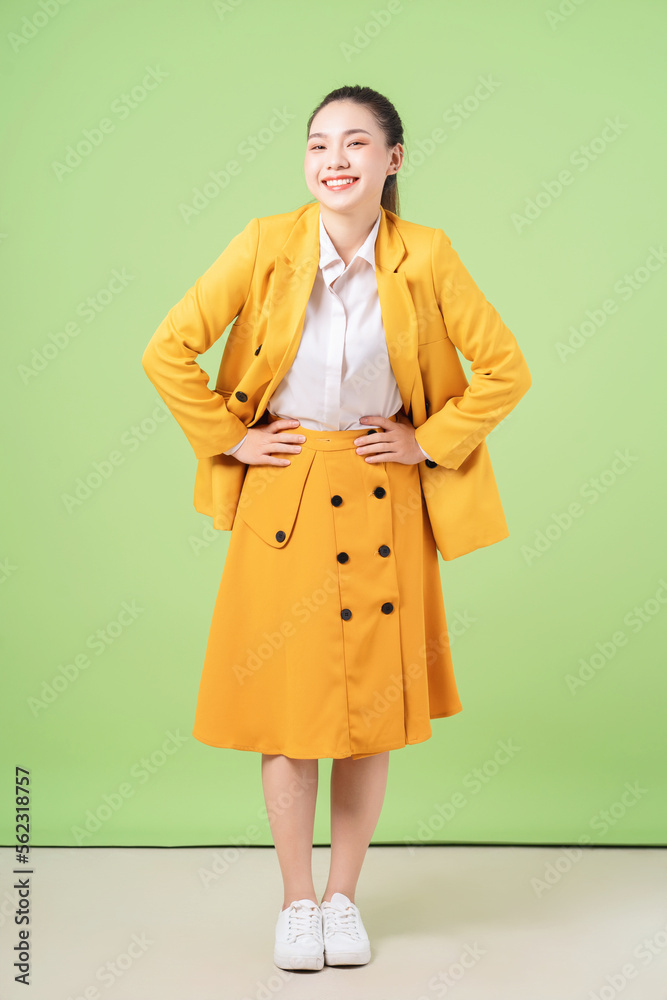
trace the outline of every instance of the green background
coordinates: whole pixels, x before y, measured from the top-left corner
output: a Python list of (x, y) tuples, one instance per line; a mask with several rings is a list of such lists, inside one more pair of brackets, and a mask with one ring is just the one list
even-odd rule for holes
[[(512, 2), (335, 4), (292, 7), (274, 3), (92, 2), (60, 6), (48, 17), (38, 4), (4, 3), (0, 15), (3, 58), (2, 161), (1, 257), (5, 308), (2, 377), (5, 435), (1, 594), (3, 609), (1, 842), (14, 842), (14, 766), (31, 769), (33, 845), (125, 845), (272, 844), (260, 782), (260, 754), (206, 747), (190, 735), (212, 609), (230, 538), (193, 509), (195, 454), (142, 371), (141, 354), (162, 318), (251, 218), (291, 210), (312, 199), (303, 177), (306, 121), (325, 93), (341, 84), (365, 83), (390, 97), (404, 120), (407, 157), (399, 179), (402, 217), (445, 230), (472, 276), (516, 336), (529, 365), (534, 386), (488, 441), (511, 537), (440, 567), (463, 712), (432, 723), (432, 739), (391, 753), (388, 792), (373, 842), (650, 844), (665, 843), (665, 628), (667, 600), (664, 517), (664, 262), (654, 251), (665, 238), (664, 9), (651, 2), (562, 4)], [(182, 209), (230, 159), (242, 166), (188, 221)], [(58, 176), (57, 163), (106, 117), (112, 125), (80, 163)], [(329, 843), (328, 760), (323, 760), (314, 842)], [(119, 457), (89, 496), (68, 507), (67, 496), (114, 452)], [(201, 361), (210, 375), (217, 372), (224, 336)], [(67, 680), (60, 669), (86, 652), (90, 664)], [(597, 653), (600, 661), (574, 690), (568, 684)], [(545, 192), (567, 168), (573, 181), (556, 194)], [(541, 206), (524, 226), (515, 221), (537, 197)], [(49, 703), (34, 707), (58, 677), (61, 689)], [(277, 108), (291, 116), (280, 130), (269, 128)], [(135, 618), (114, 628), (124, 605), (135, 606)], [(88, 637), (107, 628), (105, 645), (91, 650)], [(106, 293), (114, 271), (125, 275), (123, 288)], [(78, 310), (90, 296), (98, 309), (91, 320)], [(157, 79), (152, 90), (140, 89), (149, 67)], [(576, 502), (581, 513), (567, 524), (561, 516)], [(607, 119), (622, 123), (619, 134), (605, 134)]]

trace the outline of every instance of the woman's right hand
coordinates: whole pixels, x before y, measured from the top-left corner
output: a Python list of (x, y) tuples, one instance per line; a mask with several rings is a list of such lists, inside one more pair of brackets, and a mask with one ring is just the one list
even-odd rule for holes
[(279, 419), (266, 424), (247, 429), (247, 435), (242, 444), (234, 453), (233, 457), (244, 463), (251, 465), (263, 464), (281, 466), (286, 466), (291, 464), (288, 458), (274, 457), (271, 453), (287, 453), (298, 454), (301, 450), (301, 442), (305, 441), (305, 436), (288, 432), (286, 428), (293, 428), (299, 426), (299, 421), (290, 419)]

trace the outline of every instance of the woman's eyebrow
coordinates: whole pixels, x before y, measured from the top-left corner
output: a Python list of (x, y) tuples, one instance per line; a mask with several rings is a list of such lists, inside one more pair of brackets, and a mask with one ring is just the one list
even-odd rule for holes
[[(346, 135), (358, 133), (363, 133), (371, 136), (371, 133), (364, 129), (358, 128), (360, 129), (350, 129), (344, 130), (342, 134)], [(317, 137), (325, 137), (329, 134), (325, 133), (320, 132), (316, 133), (311, 133), (308, 138), (311, 139)]]

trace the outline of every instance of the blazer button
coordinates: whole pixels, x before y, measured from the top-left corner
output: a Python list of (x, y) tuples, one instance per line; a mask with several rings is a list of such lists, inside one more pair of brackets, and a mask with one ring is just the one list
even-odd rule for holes
[(389, 602), (387, 602), (382, 605), (381, 610), (384, 614), (390, 614), (393, 610), (393, 604)]
[(373, 490), (373, 494), (378, 498), (382, 498), (384, 497), (386, 492), (384, 488), (380, 486), (378, 486)]
[(343, 501), (341, 496), (339, 495), (334, 495), (331, 499), (332, 506), (333, 505), (337, 507), (341, 505)]
[(377, 433), (377, 429), (375, 428), (369, 428), (367, 432), (368, 435), (375, 433)]
[(260, 344), (257, 348), (254, 353), (256, 355), (258, 355), (261, 349), (262, 345)]
[(277, 541), (281, 542), (284, 541), (284, 540), (286, 536), (284, 531), (280, 530), (275, 535)]
[(381, 545), (378, 550), (379, 554), (384, 557), (388, 556), (390, 554), (390, 550), (389, 546), (385, 545)]
[(431, 468), (435, 468), (437, 464), (437, 463), (429, 459), (425, 459), (425, 463), (427, 467)]
[(247, 401), (248, 397), (243, 391), (236, 391), (235, 394), (236, 398), (243, 402)]
[(345, 552), (341, 552), (337, 554), (337, 559), (340, 563), (344, 563), (348, 561), (349, 557), (349, 555)]
[(341, 618), (345, 620), (349, 620), (351, 618), (352, 614), (351, 610), (347, 608), (343, 608), (341, 612)]
[(428, 409), (429, 409), (430, 405), (430, 403), (428, 399), (425, 399), (425, 408)]

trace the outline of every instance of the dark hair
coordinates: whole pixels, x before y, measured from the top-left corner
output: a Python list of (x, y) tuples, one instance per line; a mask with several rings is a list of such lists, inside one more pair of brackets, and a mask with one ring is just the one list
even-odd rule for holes
[[(306, 136), (308, 136), (315, 115), (328, 104), (337, 101), (350, 100), (368, 108), (375, 118), (378, 125), (384, 132), (386, 145), (388, 149), (399, 143), (403, 144), (403, 124), (394, 106), (386, 97), (369, 87), (355, 85), (340, 87), (328, 93), (312, 113), (307, 123)], [(381, 198), (381, 205), (387, 210), (399, 215), (399, 198), (396, 173), (386, 176)]]

